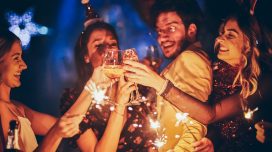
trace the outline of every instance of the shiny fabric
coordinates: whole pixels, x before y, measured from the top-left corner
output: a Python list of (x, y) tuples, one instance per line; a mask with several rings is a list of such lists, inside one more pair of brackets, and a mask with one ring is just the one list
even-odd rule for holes
[[(168, 66), (161, 74), (164, 77), (173, 83), (176, 87), (180, 89), (184, 92), (202, 101), (202, 102), (206, 102), (211, 91), (212, 79), (212, 71), (211, 67), (210, 62), (205, 54), (201, 49), (200, 43), (198, 42), (190, 46), (183, 52), (171, 63)], [(174, 106), (167, 101), (162, 98), (163, 97), (158, 96), (158, 106), (159, 118), (163, 131), (160, 132), (163, 133), (167, 136), (167, 140), (166, 144), (159, 149), (159, 151), (166, 151), (170, 150), (179, 151), (193, 151), (192, 143), (200, 139), (205, 136), (207, 131), (206, 126), (195, 120), (189, 117), (184, 121), (177, 123), (176, 113), (185, 114)]]
[[(139, 152), (147, 152), (149, 148), (154, 148), (153, 142), (156, 138), (156, 134), (153, 129), (150, 129), (149, 119), (152, 115), (155, 109), (154, 102), (151, 103), (143, 103), (138, 106), (130, 106), (126, 109), (128, 109), (128, 117), (121, 134), (118, 146), (118, 152), (136, 151)], [(107, 124), (110, 113), (110, 105), (106, 105), (102, 106), (97, 105), (87, 112), (86, 116), (80, 124), (80, 129), (82, 133), (88, 129), (91, 128), (94, 132), (98, 140), (101, 139)], [(78, 97), (80, 92), (78, 90), (70, 89), (66, 89), (66, 90), (62, 97), (61, 102), (61, 110), (64, 114), (74, 102), (77, 97)], [(76, 141), (81, 135), (77, 135), (70, 140), (70, 145), (76, 146)]]
[[(256, 145), (256, 140), (255, 138), (256, 134), (253, 126), (253, 122), (249, 121), (245, 119), (243, 113), (233, 116), (222, 121), (211, 124), (208, 129), (208, 137), (214, 142), (215, 151), (224, 152), (235, 152), (237, 151), (242, 152), (246, 152), (255, 151)], [(241, 90), (239, 83), (233, 84), (235, 78), (238, 72), (238, 68), (232, 66), (221, 60), (219, 60), (213, 63), (213, 91), (210, 97), (210, 101), (215, 104), (225, 98), (230, 96), (234, 94), (239, 94)]]

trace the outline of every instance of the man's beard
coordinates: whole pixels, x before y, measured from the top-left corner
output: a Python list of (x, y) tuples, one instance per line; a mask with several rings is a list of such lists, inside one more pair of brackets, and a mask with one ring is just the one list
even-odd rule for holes
[(179, 48), (178, 47), (174, 54), (170, 57), (170, 59), (174, 59), (188, 47), (191, 43), (187, 38), (187, 35), (184, 39), (184, 41), (183, 39), (180, 45)]

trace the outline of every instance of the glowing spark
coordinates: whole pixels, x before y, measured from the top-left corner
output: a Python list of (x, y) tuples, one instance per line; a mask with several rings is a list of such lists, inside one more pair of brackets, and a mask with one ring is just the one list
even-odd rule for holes
[(151, 119), (149, 119), (150, 125), (152, 129), (155, 129), (160, 128), (160, 124), (159, 121), (154, 121)]
[(190, 114), (186, 113), (176, 113), (176, 117), (177, 121), (175, 125), (175, 126), (179, 126), (180, 123), (183, 122), (187, 121), (187, 116)]
[(180, 135), (175, 135), (175, 138), (178, 139), (180, 138)]
[(110, 109), (110, 111), (114, 111), (115, 107), (113, 106), (111, 106)]
[(253, 115), (253, 113), (257, 111), (258, 109), (258, 107), (253, 110), (248, 109), (248, 110), (244, 112), (244, 117), (247, 119), (252, 119)]
[(167, 140), (167, 136), (166, 136), (163, 134), (162, 136), (157, 138), (154, 142), (153, 144), (158, 148), (160, 148), (166, 144)]
[(128, 107), (128, 110), (131, 111), (134, 109), (132, 107)]
[(97, 89), (93, 91), (93, 99), (96, 103), (97, 104), (103, 104), (103, 101), (108, 98), (107, 97), (106, 95), (105, 97), (106, 90), (105, 90), (98, 88)]
[(132, 124), (135, 128), (138, 127), (138, 124)]

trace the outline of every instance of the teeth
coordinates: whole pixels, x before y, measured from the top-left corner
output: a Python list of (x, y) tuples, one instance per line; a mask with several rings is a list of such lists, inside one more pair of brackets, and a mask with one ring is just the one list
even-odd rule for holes
[(170, 47), (174, 44), (171, 42), (166, 42), (161, 45), (165, 48), (168, 47)]
[(226, 51), (227, 49), (228, 51), (228, 48), (220, 46), (220, 50)]

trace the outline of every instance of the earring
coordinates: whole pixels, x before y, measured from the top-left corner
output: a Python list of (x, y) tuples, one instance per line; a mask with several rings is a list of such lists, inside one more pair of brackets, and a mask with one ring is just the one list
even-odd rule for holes
[(84, 57), (85, 63), (89, 63), (90, 61), (89, 57), (87, 56)]

